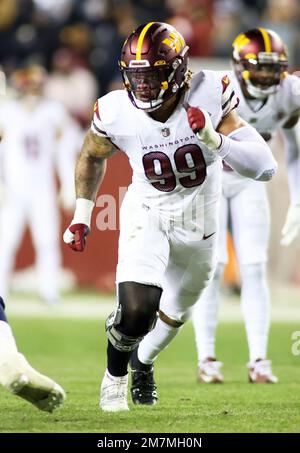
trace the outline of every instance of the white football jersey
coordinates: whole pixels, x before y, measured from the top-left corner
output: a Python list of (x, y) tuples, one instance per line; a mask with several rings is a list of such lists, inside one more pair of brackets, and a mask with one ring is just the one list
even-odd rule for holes
[(275, 94), (269, 95), (261, 107), (258, 103), (256, 108), (254, 103), (251, 107), (251, 103), (247, 102), (242, 92), (241, 88), (235, 75), (231, 75), (233, 85), (236, 93), (240, 100), (238, 108), (239, 115), (255, 128), (265, 139), (271, 139), (280, 126), (281, 128), (293, 114), (299, 112), (300, 108), (300, 78), (293, 75), (287, 75), (282, 81), (279, 89)]
[(127, 154), (133, 171), (133, 178), (130, 190), (134, 190), (136, 196), (141, 197), (144, 203), (164, 209), (179, 211), (185, 208), (202, 189), (205, 185), (206, 175), (210, 174), (210, 166), (219, 158), (205, 146), (201, 144), (189, 126), (185, 107), (188, 105), (202, 108), (209, 112), (215, 129), (224, 116), (237, 105), (237, 101), (228, 78), (222, 77), (219, 73), (211, 71), (202, 71), (193, 77), (190, 88), (182, 96), (175, 110), (165, 123), (158, 122), (151, 118), (149, 114), (133, 106), (125, 90), (112, 91), (98, 100), (95, 105), (95, 111), (92, 123), (92, 132), (108, 137), (118, 147)]
[(27, 192), (31, 189), (35, 191), (37, 187), (41, 188), (49, 186), (54, 186), (54, 154), (57, 148), (57, 142), (58, 132), (64, 124), (66, 117), (65, 109), (59, 104), (55, 102), (46, 100), (42, 100), (31, 110), (25, 107), (23, 101), (19, 100), (13, 100), (2, 103), (0, 107), (0, 132), (2, 136), (1, 157), (1, 162), (3, 177), (8, 188), (16, 192)]
[[(290, 117), (300, 111), (300, 78), (293, 75), (288, 75), (283, 79), (277, 92), (269, 96), (266, 101), (256, 100), (250, 102), (246, 101), (237, 78), (233, 72), (227, 72), (230, 78), (235, 92), (239, 99), (239, 104), (237, 110), (239, 116), (245, 120), (257, 130), (263, 137), (267, 141), (273, 138), (277, 130), (285, 124)], [(223, 187), (225, 192), (228, 196), (232, 196), (238, 188), (243, 188), (249, 179), (240, 175), (225, 164), (224, 166), (225, 174), (223, 174)]]

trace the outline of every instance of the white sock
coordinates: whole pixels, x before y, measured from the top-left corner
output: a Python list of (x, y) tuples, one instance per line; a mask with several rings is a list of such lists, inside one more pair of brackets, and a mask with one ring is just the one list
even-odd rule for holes
[(245, 322), (249, 350), (250, 362), (252, 362), (259, 358), (266, 359), (267, 350), (268, 336), (270, 320), (270, 308), (269, 293), (266, 272), (266, 263), (258, 263), (256, 264), (242, 265), (240, 268), (242, 284), (241, 301), (242, 310)]
[(224, 264), (218, 264), (214, 274), (213, 280), (211, 282), (204, 290), (200, 298), (193, 308), (192, 320), (194, 326), (196, 343), (198, 358), (198, 366), (200, 362), (208, 357), (215, 357), (215, 335), (217, 323), (217, 319), (219, 304), (219, 297), (220, 285), (224, 268)]
[(128, 374), (127, 374), (123, 376), (114, 376), (109, 373), (108, 369), (106, 369), (105, 373), (111, 380), (116, 381), (117, 381), (124, 378), (128, 376)]
[(10, 326), (7, 322), (3, 321), (0, 321), (0, 360), (7, 355), (11, 353), (17, 352), (17, 348), (15, 340)]
[(170, 326), (158, 318), (154, 329), (146, 335), (139, 345), (138, 350), (138, 358), (143, 364), (151, 365), (156, 358), (160, 351), (166, 348), (172, 340), (179, 332), (180, 328)]

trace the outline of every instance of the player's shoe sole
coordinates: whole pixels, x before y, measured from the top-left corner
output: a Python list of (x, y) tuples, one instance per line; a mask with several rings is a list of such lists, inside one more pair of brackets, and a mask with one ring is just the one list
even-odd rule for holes
[(277, 377), (273, 375), (267, 376), (256, 373), (254, 377), (251, 372), (249, 372), (248, 379), (249, 383), (256, 384), (274, 384), (278, 383), (278, 379)]
[(14, 353), (3, 363), (0, 366), (0, 381), (11, 393), (24, 399), (43, 411), (52, 412), (62, 404), (66, 398), (66, 395), (62, 387), (46, 376), (43, 375), (31, 367), (23, 355), (19, 353)]
[(197, 377), (197, 381), (198, 383), (213, 384), (221, 384), (225, 381), (224, 380), (223, 376), (209, 376), (204, 373), (205, 372), (199, 371), (198, 372)]

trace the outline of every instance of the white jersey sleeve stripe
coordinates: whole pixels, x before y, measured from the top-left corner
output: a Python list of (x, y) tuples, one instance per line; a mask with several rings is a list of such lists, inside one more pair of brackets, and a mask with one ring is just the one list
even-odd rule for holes
[(94, 112), (93, 119), (91, 124), (91, 128), (92, 132), (99, 136), (104, 137), (108, 137), (108, 135), (105, 130), (105, 128), (101, 120), (100, 114), (99, 111), (99, 104), (98, 100), (97, 100), (94, 106)]
[(91, 124), (91, 128), (93, 132), (99, 136), (108, 137), (107, 133), (103, 130), (98, 127), (95, 123), (94, 120), (93, 120)]
[[(232, 99), (235, 94), (235, 93), (236, 92), (232, 91), (228, 99), (224, 102), (222, 106), (222, 110), (226, 109), (225, 108)], [(223, 98), (222, 99), (223, 101)]]
[(222, 111), (223, 117), (226, 116), (229, 112), (237, 107), (239, 103), (239, 100), (236, 95), (231, 82), (228, 76), (227, 75), (222, 78), (222, 96), (221, 100), (222, 104)]

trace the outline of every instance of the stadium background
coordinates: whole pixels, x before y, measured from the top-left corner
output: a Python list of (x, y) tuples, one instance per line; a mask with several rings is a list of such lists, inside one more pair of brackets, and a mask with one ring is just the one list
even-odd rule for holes
[[(181, 31), (190, 47), (191, 66), (195, 71), (204, 68), (222, 69), (230, 68), (229, 59), (232, 39), (241, 31), (252, 27), (265, 26), (277, 31), (289, 46), (291, 72), (296, 71), (300, 63), (299, 1), (295, 0), (163, 0), (62, 0), (58, 1), (44, 0), (0, 0), (0, 63), (8, 81), (14, 69), (25, 63), (38, 63), (44, 65), (49, 72), (51, 96), (61, 101), (84, 130), (88, 127), (92, 112), (93, 100), (111, 90), (122, 86), (117, 66), (117, 60), (122, 43), (127, 34), (139, 24), (155, 19), (172, 23)], [(98, 231), (95, 222), (96, 216), (108, 205), (104, 203), (93, 211), (92, 233), (88, 239), (88, 246), (84, 254), (74, 255), (60, 241), (63, 260), (62, 265), (66, 272), (62, 272), (61, 285), (63, 290), (77, 287), (91, 288), (106, 292), (114, 291), (114, 274), (117, 257), (117, 245), (118, 231)], [(269, 271), (271, 280), (284, 285), (300, 285), (300, 269), (298, 265), (300, 256), (300, 241), (286, 249), (279, 245), (280, 233), (289, 203), (283, 152), (279, 136), (273, 145), (275, 154), (280, 163), (279, 173), (268, 187), (270, 195), (272, 222)], [(34, 292), (34, 252), (28, 230), (17, 255), (12, 288), (18, 291)], [(130, 181), (131, 174), (126, 158), (120, 154), (109, 160), (109, 168), (100, 194), (113, 194), (118, 208), (118, 186), (126, 187)], [(238, 273), (233, 254), (225, 277), (229, 286), (238, 284)], [(67, 225), (72, 213), (62, 211), (61, 232)], [(68, 67), (63, 74), (62, 59)], [(61, 91), (67, 87), (63, 95)]]
[[(158, 360), (156, 371), (160, 403), (152, 409), (130, 405), (131, 412), (110, 417), (100, 412), (97, 405), (99, 385), (105, 368), (105, 348), (104, 319), (111, 312), (114, 302), (114, 274), (117, 255), (118, 231), (100, 231), (95, 224), (104, 207), (96, 206), (88, 246), (83, 254), (75, 254), (60, 242), (62, 257), (61, 281), (62, 303), (54, 307), (45, 305), (37, 295), (34, 252), (28, 230), (18, 251), (10, 295), (7, 299), (7, 312), (20, 349), (34, 366), (55, 378), (66, 389), (68, 396), (66, 403), (54, 416), (39, 412), (1, 388), (0, 393), (2, 419), (0, 432), (193, 432), (299, 432), (300, 419), (299, 364), (299, 327), (300, 239), (287, 249), (279, 246), (280, 234), (288, 206), (289, 199), (281, 140), (278, 136), (273, 148), (281, 167), (275, 179), (268, 185), (272, 218), (269, 269), (273, 310), (269, 354), (281, 383), (276, 386), (250, 386), (247, 382), (247, 346), (239, 305), (239, 299), (234, 293), (238, 280), (234, 258), (227, 272), (227, 287), (231, 290), (223, 293), (217, 339), (218, 358), (223, 361), (226, 384), (222, 386), (199, 386), (196, 382), (196, 356), (192, 326), (188, 325)], [(194, 70), (203, 68), (228, 69), (231, 42), (240, 31), (259, 26), (270, 27), (280, 34), (290, 49), (291, 72), (297, 71), (300, 63), (300, 9), (298, 0), (35, 0), (0, 0), (0, 66), (8, 81), (15, 69), (24, 63), (37, 62), (44, 65), (49, 72), (49, 83), (46, 94), (61, 100), (84, 131), (90, 122), (95, 98), (121, 85), (117, 61), (124, 38), (138, 24), (154, 20), (172, 22), (183, 34), (191, 48), (191, 65)], [(131, 178), (126, 156), (120, 153), (109, 160), (109, 169), (99, 196), (112, 194), (117, 206), (119, 202), (119, 187), (126, 187)], [(57, 206), (61, 213), (61, 236), (72, 215)]]

